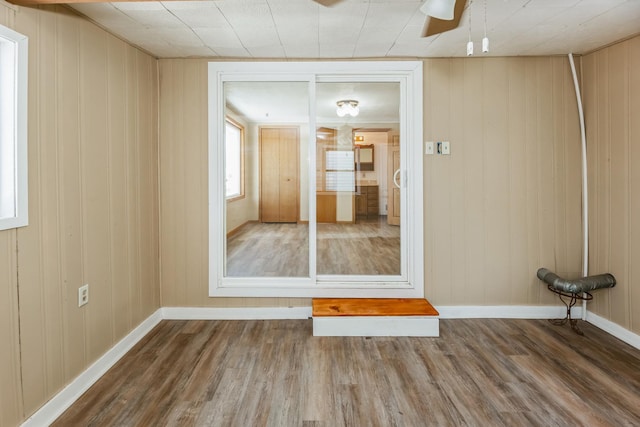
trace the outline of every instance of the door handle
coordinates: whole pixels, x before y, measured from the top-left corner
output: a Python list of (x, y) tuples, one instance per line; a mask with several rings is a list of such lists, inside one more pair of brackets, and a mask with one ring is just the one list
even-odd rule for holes
[(400, 189), (401, 187), (397, 180), (397, 178), (401, 170), (398, 168), (394, 173), (393, 178), (393, 182), (396, 187)]

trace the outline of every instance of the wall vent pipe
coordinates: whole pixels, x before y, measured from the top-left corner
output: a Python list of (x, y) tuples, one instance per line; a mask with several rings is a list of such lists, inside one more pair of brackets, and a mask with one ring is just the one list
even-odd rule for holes
[[(582, 199), (583, 243), (582, 268), (582, 276), (587, 278), (588, 274), (589, 239), (588, 224), (588, 197), (587, 164), (587, 152), (585, 126), (583, 108), (580, 88), (572, 53), (569, 53), (568, 56), (571, 68), (574, 84), (578, 109), (581, 135), (582, 175)], [(586, 309), (587, 301), (583, 299), (582, 312), (582, 320), (586, 320)]]

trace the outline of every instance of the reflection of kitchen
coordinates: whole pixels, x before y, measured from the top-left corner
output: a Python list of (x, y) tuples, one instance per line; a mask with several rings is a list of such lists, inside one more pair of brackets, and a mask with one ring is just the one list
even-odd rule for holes
[(338, 128), (320, 127), (317, 132), (317, 223), (354, 223), (376, 221), (387, 215), (388, 199), (388, 150), (398, 138), (398, 132), (390, 129), (354, 129), (348, 126), (343, 126)]

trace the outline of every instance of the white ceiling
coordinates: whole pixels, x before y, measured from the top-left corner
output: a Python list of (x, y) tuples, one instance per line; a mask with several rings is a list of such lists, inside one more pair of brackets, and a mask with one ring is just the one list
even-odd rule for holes
[[(349, 58), (448, 57), (465, 56), (469, 32), (469, 15), (471, 15), (471, 33), (478, 57), (484, 32), (485, 0), (474, 0), (464, 13), (461, 26), (449, 32), (425, 38), (421, 37), (425, 17), (419, 10), (423, 0), (344, 0), (331, 7), (324, 7), (311, 0), (217, 0), (210, 1), (138, 2), (74, 4), (74, 8), (110, 32), (160, 58), (198, 57), (253, 58)], [(573, 53), (581, 54), (622, 39), (640, 33), (640, 0), (486, 0), (486, 24), (491, 56), (546, 55)]]

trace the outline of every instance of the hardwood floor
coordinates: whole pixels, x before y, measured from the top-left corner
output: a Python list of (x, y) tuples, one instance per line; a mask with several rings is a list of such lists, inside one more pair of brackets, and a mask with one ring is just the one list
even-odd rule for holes
[(441, 338), (311, 337), (311, 320), (247, 321), (163, 321), (55, 422), (55, 426), (504, 426), (640, 426), (640, 352), (591, 325), (580, 322), (586, 337), (576, 335), (567, 327), (554, 326), (543, 320), (441, 320)]
[[(387, 225), (385, 216), (369, 220), (360, 220), (355, 224), (317, 224), (317, 262), (318, 274), (400, 275), (400, 227)], [(309, 277), (308, 256), (309, 252), (308, 224), (272, 223), (248, 223), (227, 239), (227, 277)]]

